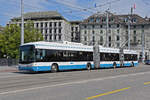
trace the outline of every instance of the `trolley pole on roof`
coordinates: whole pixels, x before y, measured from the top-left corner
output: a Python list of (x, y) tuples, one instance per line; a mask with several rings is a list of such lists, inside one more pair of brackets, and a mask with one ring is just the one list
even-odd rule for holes
[(23, 0), (21, 0), (21, 45), (25, 44), (24, 43), (24, 18), (23, 13), (24, 11)]

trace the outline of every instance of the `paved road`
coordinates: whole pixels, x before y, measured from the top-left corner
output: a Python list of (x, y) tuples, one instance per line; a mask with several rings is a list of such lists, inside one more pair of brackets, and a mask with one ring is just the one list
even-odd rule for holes
[(80, 71), (73, 71), (54, 73), (46, 73), (32, 74), (26, 73), (10, 72), (0, 73), (0, 100), (149, 100), (150, 98), (150, 66), (146, 65), (141, 65), (138, 67), (125, 68), (109, 69), (104, 69), (88, 71), (84, 70)]

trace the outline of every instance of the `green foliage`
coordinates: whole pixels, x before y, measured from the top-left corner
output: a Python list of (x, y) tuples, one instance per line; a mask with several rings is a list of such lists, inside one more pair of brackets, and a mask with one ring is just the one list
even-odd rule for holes
[[(19, 56), (19, 52), (20, 40), (21, 28), (15, 24), (11, 24), (11, 25), (5, 27), (3, 31), (2, 32), (1, 34), (0, 32), (0, 51), (1, 55), (0, 56), (14, 58), (18, 58)], [(25, 24), (24, 35), (24, 39), (25, 43), (37, 41), (41, 41), (43, 40), (43, 36), (42, 35), (38, 30), (34, 28), (34, 26), (32, 22), (27, 22), (27, 24)]]

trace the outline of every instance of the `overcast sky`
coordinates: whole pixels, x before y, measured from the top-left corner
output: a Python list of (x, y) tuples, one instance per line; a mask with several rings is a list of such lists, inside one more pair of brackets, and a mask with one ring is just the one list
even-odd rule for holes
[[(86, 18), (94, 13), (98, 12), (102, 13), (108, 9), (109, 8), (112, 13), (119, 14), (126, 14), (130, 13), (130, 9), (134, 6), (134, 4), (136, 5), (136, 9), (135, 9), (134, 13), (138, 14), (143, 17), (147, 16), (150, 17), (150, 0), (24, 0), (24, 13), (29, 12), (48, 11), (57, 11), (63, 15), (67, 20), (82, 20)], [(0, 25), (5, 26), (6, 24), (11, 18), (15, 17), (20, 16), (20, 1), (22, 0), (0, 0)], [(101, 7), (98, 6), (101, 5)]]

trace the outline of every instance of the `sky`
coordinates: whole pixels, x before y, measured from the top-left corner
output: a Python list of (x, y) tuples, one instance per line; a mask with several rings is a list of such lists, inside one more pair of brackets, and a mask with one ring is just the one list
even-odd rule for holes
[[(145, 17), (145, 16), (150, 17), (150, 0), (23, 0), (24, 4), (24, 13), (30, 12), (49, 11), (57, 11), (65, 18), (70, 21), (77, 20), (81, 20), (85, 19), (91, 15), (98, 12), (100, 13), (104, 13), (108, 8), (109, 10), (109, 11), (115, 14), (129, 14), (130, 12), (131, 7), (133, 7), (135, 3), (136, 7), (136, 8), (134, 11), (135, 14), (139, 14), (140, 16)], [(20, 4), (21, 0), (0, 0), (0, 25), (5, 26), (13, 17), (17, 17), (21, 15)]]

